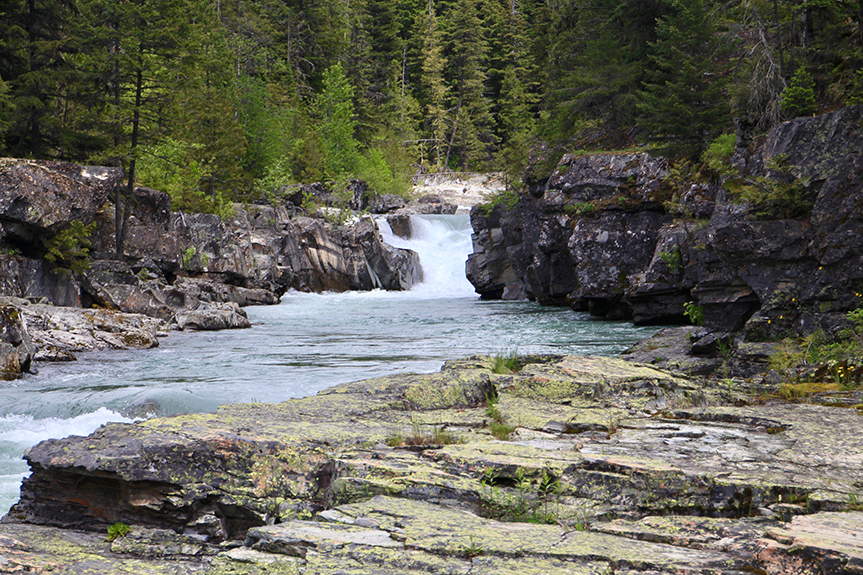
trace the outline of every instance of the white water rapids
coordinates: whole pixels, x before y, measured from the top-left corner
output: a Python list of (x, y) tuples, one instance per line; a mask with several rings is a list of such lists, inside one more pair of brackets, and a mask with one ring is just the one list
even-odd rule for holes
[(29, 468), (21, 458), (27, 448), (47, 438), (89, 434), (104, 423), (158, 415), (215, 410), (221, 404), (241, 402), (275, 402), (308, 395), (338, 383), (408, 371), (435, 372), (445, 360), (472, 354), (492, 354), (512, 352), (613, 355), (654, 331), (649, 328), (635, 328), (630, 323), (597, 321), (567, 309), (545, 308), (530, 302), (481, 302), (464, 276), (464, 265), (471, 248), (469, 220), (467, 216), (413, 216), (414, 239), (395, 238), (383, 221), (380, 230), (388, 243), (418, 251), (426, 280), (408, 292), (359, 292), (316, 294), (288, 292), (279, 305), (245, 308), (254, 327), (249, 330), (170, 334), (156, 350), (83, 353), (76, 362), (41, 365), (40, 373), (5, 383), (0, 399), (0, 514), (5, 513), (18, 497), (19, 485)]

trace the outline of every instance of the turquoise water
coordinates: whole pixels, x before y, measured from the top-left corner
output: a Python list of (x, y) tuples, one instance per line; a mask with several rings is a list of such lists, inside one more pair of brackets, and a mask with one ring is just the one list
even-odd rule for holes
[(409, 242), (392, 237), (385, 225), (381, 231), (389, 242), (418, 250), (427, 280), (409, 292), (358, 292), (321, 294), (287, 293), (280, 305), (246, 308), (253, 329), (195, 333), (171, 333), (156, 349), (82, 354), (77, 362), (40, 365), (40, 372), (6, 384), (0, 399), (0, 513), (5, 513), (17, 498), (20, 481), (29, 470), (21, 458), (26, 448), (46, 438), (88, 434), (105, 422), (188, 412), (213, 411), (221, 404), (243, 402), (273, 402), (309, 395), (334, 384), (393, 373), (437, 371), (445, 360), (473, 354), (522, 353), (615, 354), (656, 330), (633, 327), (630, 323), (598, 321), (566, 309), (545, 308), (529, 302), (480, 302), (464, 277), (464, 262), (471, 249), (468, 216), (432, 216), (414, 220), (416, 238)]

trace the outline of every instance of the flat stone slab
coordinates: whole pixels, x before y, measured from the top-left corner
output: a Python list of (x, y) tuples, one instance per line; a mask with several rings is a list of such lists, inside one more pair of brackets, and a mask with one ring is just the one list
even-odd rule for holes
[[(490, 357), (450, 361), (439, 373), (399, 375), (340, 385), (314, 396), (278, 404), (226, 405), (213, 414), (193, 414), (104, 426), (90, 436), (45, 441), (26, 453), (33, 471), (23, 484), (21, 500), (4, 520), (14, 538), (14, 521), (99, 531), (118, 521), (132, 525), (134, 535), (114, 543), (107, 552), (180, 564), (205, 565), (215, 573), (256, 573), (281, 557), (304, 573), (592, 573), (735, 573), (795, 555), (806, 533), (819, 533), (832, 512), (853, 510), (863, 496), (863, 450), (859, 410), (822, 405), (775, 403), (755, 405), (726, 385), (673, 376), (653, 368), (610, 358), (528, 357), (519, 373), (493, 374)], [(824, 544), (806, 560), (826, 573), (840, 573), (857, 560), (857, 550)], [(491, 427), (499, 418), (513, 430), (504, 440), (493, 437)], [(851, 513), (842, 516), (852, 532), (863, 519)], [(802, 517), (821, 518), (807, 532)], [(184, 533), (183, 541), (164, 534)], [(775, 529), (793, 529), (793, 537)]]
[(769, 575), (784, 573), (815, 574), (826, 572), (857, 574), (863, 573), (863, 511), (839, 513), (824, 513), (796, 517), (788, 524), (783, 527), (769, 527), (766, 532), (766, 538), (757, 556), (758, 565)]

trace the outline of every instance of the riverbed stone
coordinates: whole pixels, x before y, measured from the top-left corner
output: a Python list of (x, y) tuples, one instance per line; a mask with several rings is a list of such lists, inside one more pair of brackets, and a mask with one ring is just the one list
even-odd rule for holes
[(180, 310), (173, 316), (180, 330), (210, 331), (215, 330), (251, 328), (251, 324), (246, 313), (235, 302), (209, 303), (200, 304), (198, 308), (191, 310)]
[(19, 308), (27, 324), (27, 329), (36, 349), (35, 359), (41, 359), (43, 354), (67, 354), (88, 351), (115, 349), (145, 349), (157, 347), (159, 335), (164, 333), (165, 324), (158, 319), (138, 314), (128, 314), (111, 310), (94, 308), (86, 309), (56, 306), (45, 304), (29, 304)]

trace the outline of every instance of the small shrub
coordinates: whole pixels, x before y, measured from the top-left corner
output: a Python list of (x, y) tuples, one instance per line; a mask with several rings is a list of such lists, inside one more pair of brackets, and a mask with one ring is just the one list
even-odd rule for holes
[(700, 326), (703, 325), (704, 317), (702, 307), (698, 305), (693, 301), (683, 303), (684, 313), (692, 324)]
[(489, 428), (492, 434), (492, 436), (501, 441), (507, 441), (516, 428), (515, 426), (507, 424), (502, 421), (492, 420), (489, 424)]
[(86, 226), (81, 222), (75, 219), (64, 229), (45, 242), (46, 253), (44, 257), (48, 261), (70, 269), (75, 273), (79, 273), (89, 269), (90, 265), (88, 258), (90, 248), (92, 244), (89, 237), (96, 229), (96, 222)]
[(413, 416), (411, 422), (413, 434), (406, 436), (399, 432), (395, 432), (386, 439), (386, 444), (391, 447), (416, 446), (428, 446), (449, 445), (463, 442), (461, 438), (455, 434), (447, 430), (442, 426), (434, 426), (430, 432), (422, 430), (420, 423)]
[(281, 191), (286, 187), (293, 183), (290, 160), (285, 156), (280, 156), (274, 163), (267, 167), (265, 176), (257, 180), (254, 184), (254, 190), (257, 196), (261, 198), (266, 198), (269, 203), (273, 205), (279, 205)]
[(505, 489), (497, 486), (499, 479), (492, 471), (487, 469), (481, 482), (485, 487), (483, 494), (485, 505), (492, 515), (503, 521), (528, 522), (539, 524), (555, 524), (559, 522), (562, 487), (558, 479), (551, 473), (547, 471), (535, 481), (526, 476), (523, 469), (517, 469), (514, 487)]
[(730, 165), (730, 160), (734, 152), (736, 144), (736, 136), (733, 134), (724, 134), (713, 140), (705, 151), (702, 156), (702, 160), (708, 168), (722, 175), (731, 175), (734, 171)]
[(119, 522), (108, 527), (106, 540), (110, 543), (118, 538), (123, 537), (131, 533), (131, 528), (126, 524)]
[(794, 75), (790, 83), (783, 92), (780, 103), (780, 110), (790, 117), (809, 116), (814, 114), (817, 110), (817, 105), (815, 95), (815, 83), (810, 73), (806, 70), (804, 66), (800, 66)]
[(518, 196), (514, 191), (508, 190), (503, 190), (486, 197), (486, 201), (479, 206), (485, 216), (489, 215), (496, 206), (503, 206), (508, 210), (512, 210), (518, 204)]
[(676, 273), (682, 270), (683, 268), (681, 251), (679, 246), (675, 246), (671, 251), (661, 251), (657, 254), (667, 266), (672, 273)]
[(183, 253), (183, 265), (184, 269), (189, 269), (193, 259), (197, 253), (197, 249), (193, 246), (189, 246)]
[(593, 203), (585, 202), (573, 204), (568, 204), (564, 206), (564, 210), (566, 213), (571, 215), (588, 216), (592, 215), (595, 211), (596, 207)]
[(494, 437), (499, 440), (506, 441), (515, 429), (515, 426), (509, 425), (505, 423), (503, 415), (497, 406), (498, 399), (497, 396), (492, 397), (486, 396), (486, 414), (491, 420), (488, 424), (489, 429)]

